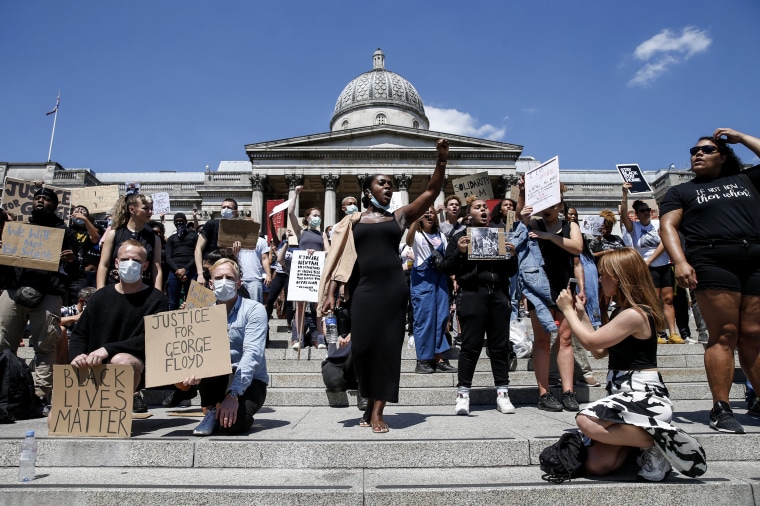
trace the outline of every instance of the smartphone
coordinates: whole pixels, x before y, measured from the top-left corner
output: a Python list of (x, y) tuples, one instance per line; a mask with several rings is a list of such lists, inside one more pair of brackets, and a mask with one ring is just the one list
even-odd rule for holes
[(577, 279), (575, 278), (570, 278), (569, 281), (569, 291), (570, 289), (572, 295), (576, 295), (577, 289)]

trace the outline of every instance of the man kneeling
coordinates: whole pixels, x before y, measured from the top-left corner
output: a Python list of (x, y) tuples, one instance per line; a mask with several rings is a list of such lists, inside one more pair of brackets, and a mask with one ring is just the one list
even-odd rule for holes
[(83, 368), (106, 363), (128, 365), (134, 369), (134, 397), (133, 412), (144, 413), (148, 409), (138, 390), (144, 369), (145, 357), (145, 338), (143, 317), (168, 310), (168, 299), (162, 292), (142, 282), (142, 272), (149, 268), (146, 249), (136, 240), (130, 239), (120, 245), (114, 262), (120, 278), (120, 283), (105, 286), (92, 295), (73, 330), (69, 342), (69, 356), (72, 367)]
[(257, 301), (242, 298), (236, 292), (241, 285), (239, 265), (231, 259), (223, 258), (212, 265), (209, 270), (217, 302), (226, 306), (232, 368), (233, 374), (197, 380), (193, 375), (183, 382), (186, 386), (199, 385), (202, 406), (206, 408), (205, 417), (192, 433), (197, 436), (210, 436), (219, 427), (228, 434), (238, 434), (246, 431), (252, 426), (255, 414), (264, 404), (269, 379), (265, 359), (265, 350), (268, 319), (265, 307)]

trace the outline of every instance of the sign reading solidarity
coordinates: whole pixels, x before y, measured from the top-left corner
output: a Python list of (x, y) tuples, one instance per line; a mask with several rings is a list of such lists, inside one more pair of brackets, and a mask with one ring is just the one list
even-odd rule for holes
[(145, 327), (145, 353), (146, 357), (145, 374), (145, 383), (147, 388), (178, 383), (193, 375), (197, 379), (231, 374), (230, 344), (227, 329), (227, 314), (225, 305), (215, 305), (211, 307), (203, 307), (164, 312), (144, 317)]
[(49, 417), (49, 436), (81, 436), (129, 438), (131, 434), (134, 381), (134, 372), (132, 366), (107, 364), (78, 369), (70, 365), (53, 365), (53, 394), (51, 410)]
[(320, 279), (324, 263), (325, 256), (325, 252), (315, 252), (309, 255), (307, 251), (299, 250), (293, 252), (288, 288), (288, 300), (295, 301), (314, 302), (318, 301)]
[(546, 162), (525, 172), (525, 205), (533, 207), (533, 215), (537, 214), (546, 209), (561, 202), (561, 197), (559, 175), (559, 166), (558, 155)]
[[(33, 199), (34, 195), (41, 187), (30, 181), (6, 177), (4, 187), (2, 198), (2, 207), (7, 211), (13, 213), (17, 220), (22, 221), (31, 217), (33, 208)], [(45, 185), (43, 187), (54, 191), (58, 197), (59, 203), (55, 213), (63, 220), (68, 220), (70, 212), (72, 190)]]
[(462, 199), (463, 205), (467, 198), (472, 195), (479, 199), (484, 200), (493, 199), (493, 192), (489, 176), (487, 172), (481, 172), (479, 173), (455, 179), (452, 182), (455, 194)]
[(61, 251), (65, 230), (17, 222), (7, 222), (4, 227), (2, 235), (2, 247), (0, 251), (0, 264), (52, 271), (58, 271), (61, 255)]

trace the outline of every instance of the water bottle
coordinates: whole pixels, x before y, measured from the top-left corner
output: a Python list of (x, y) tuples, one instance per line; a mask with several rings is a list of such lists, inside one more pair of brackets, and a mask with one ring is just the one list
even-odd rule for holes
[(334, 313), (328, 313), (325, 318), (325, 322), (326, 330), (325, 337), (327, 344), (337, 344), (339, 336), (337, 325), (337, 319)]
[(19, 461), (19, 471), (18, 478), (20, 482), (28, 482), (34, 480), (35, 476), (35, 468), (37, 453), (37, 446), (35, 438), (35, 432), (31, 430), (26, 432), (26, 435), (22, 443)]

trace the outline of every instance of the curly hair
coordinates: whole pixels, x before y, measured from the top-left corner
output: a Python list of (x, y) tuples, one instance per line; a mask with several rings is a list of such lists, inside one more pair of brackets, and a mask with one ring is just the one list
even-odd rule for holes
[(115, 229), (125, 226), (131, 217), (129, 207), (147, 204), (148, 205), (152, 205), (152, 198), (143, 194), (136, 193), (128, 196), (120, 196), (115, 205), (112, 217), (112, 228)]
[(709, 141), (717, 147), (720, 154), (726, 156), (726, 160), (723, 162), (720, 174), (721, 177), (726, 176), (739, 174), (743, 168), (742, 162), (735, 153), (731, 146), (727, 143), (725, 139), (719, 138), (715, 138), (711, 136), (703, 136), (698, 139), (698, 142), (705, 140)]
[(598, 215), (604, 218), (604, 224), (608, 231), (608, 233), (611, 233), (613, 228), (617, 221), (615, 213), (612, 211), (607, 209), (603, 209)]

